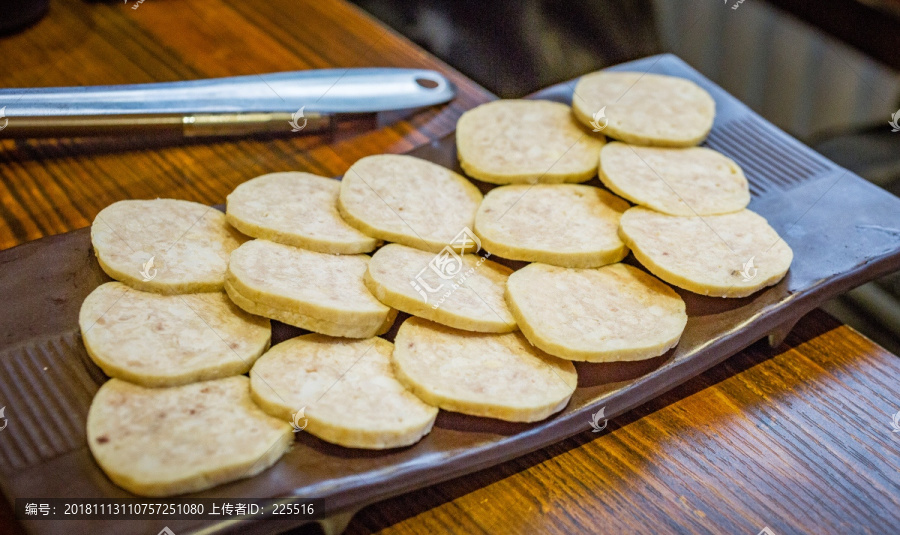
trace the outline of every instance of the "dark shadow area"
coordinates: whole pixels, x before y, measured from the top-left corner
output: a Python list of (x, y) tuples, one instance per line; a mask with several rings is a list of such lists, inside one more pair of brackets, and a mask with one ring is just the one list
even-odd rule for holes
[(396, 0), (354, 0), (359, 6), (501, 97), (515, 98), (593, 70), (661, 52), (662, 48), (654, 28), (652, 2), (648, 0), (622, 0), (615, 2), (598, 2), (590, 0), (559, 2), (548, 0), (503, 0), (491, 2), (440, 0), (418, 0), (407, 2)]
[(628, 362), (595, 363), (583, 362), (574, 362), (578, 375), (578, 387), (581, 388), (597, 386), (634, 380), (651, 372), (661, 367), (671, 360), (675, 352), (674, 348), (655, 358), (638, 361)]
[(443, 410), (439, 412), (434, 427), (459, 431), (482, 433), (489, 435), (496, 435), (511, 436), (528, 430), (532, 428), (534, 424), (528, 423), (521, 423), (505, 421), (493, 418), (472, 416)]
[(309, 331), (280, 322), (276, 320), (271, 320), (272, 331), (271, 344), (273, 346), (279, 343), (298, 336), (309, 333)]

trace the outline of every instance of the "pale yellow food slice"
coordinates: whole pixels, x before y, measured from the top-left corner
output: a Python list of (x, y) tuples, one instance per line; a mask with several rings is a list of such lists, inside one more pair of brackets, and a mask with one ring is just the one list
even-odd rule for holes
[(633, 72), (600, 71), (583, 76), (575, 86), (573, 100), (573, 110), (577, 118), (585, 125), (596, 125), (607, 136), (637, 145), (680, 147), (697, 145), (705, 139), (711, 129), (715, 115), (715, 103), (709, 93), (696, 84), (686, 79), (671, 76)]
[[(361, 338), (371, 331), (369, 324), (360, 325), (353, 323), (323, 319), (298, 312), (295, 310), (275, 307), (255, 302), (241, 294), (226, 281), (225, 287), (228, 297), (237, 305), (244, 310), (249, 311), (258, 316), (275, 319), (289, 325), (300, 326), (305, 329), (316, 332), (342, 333), (339, 335), (351, 338)], [(389, 331), (397, 316), (397, 311), (391, 308), (383, 324), (375, 331), (374, 335), (380, 335)]]
[(362, 281), (370, 259), (367, 255), (333, 255), (315, 252), (263, 240), (251, 240), (235, 250), (228, 267), (225, 289), (231, 299), (239, 306), (250, 313), (272, 318), (301, 328), (330, 335), (357, 338), (367, 338), (386, 331), (396, 313), (376, 299)]
[(87, 441), (91, 452), (100, 467), (115, 484), (132, 493), (143, 496), (168, 496), (199, 491), (224, 483), (256, 475), (272, 465), (286, 452), (293, 440), (292, 426), (287, 421), (271, 417), (254, 404), (250, 397), (249, 380), (245, 375), (166, 388), (147, 388), (113, 378), (102, 386), (93, 399), (87, 418)]
[[(425, 403), (408, 390), (395, 378), (390, 359), (393, 344), (381, 338), (351, 340), (311, 334), (297, 337), (278, 344), (258, 360), (251, 371), (251, 389), (253, 398), (266, 412), (283, 420), (295, 422), (298, 427), (326, 441), (348, 447), (372, 449), (383, 449), (412, 445), (430, 432), (438, 412), (436, 408)], [(302, 418), (296, 414), (302, 410)]]
[(239, 185), (227, 198), (227, 220), (245, 235), (325, 253), (340, 254), (357, 254), (373, 251), (378, 243), (377, 239), (369, 237), (345, 222), (336, 208), (341, 184), (337, 180), (303, 172), (280, 172), (263, 175)]
[(559, 184), (526, 186), (522, 185), (505, 186), (493, 189), (485, 197), (476, 216), (475, 231), (487, 251), (505, 258), (523, 261), (538, 262), (567, 267), (597, 267), (622, 260), (629, 252), (618, 235), (618, 224), (622, 213), (630, 207), (628, 203), (603, 190), (591, 186)]
[(697, 217), (676, 217), (658, 213), (644, 208), (633, 207), (624, 214), (620, 223), (620, 234), (635, 256), (648, 270), (668, 283), (702, 295), (726, 297), (741, 297), (750, 295), (763, 288), (776, 284), (786, 275), (793, 257), (791, 249), (763, 217), (749, 210), (721, 215)]
[(555, 356), (569, 360), (599, 362), (631, 361), (651, 358), (661, 355), (677, 344), (687, 320), (685, 303), (673, 290), (655, 278), (634, 267), (619, 263), (596, 269), (570, 269), (542, 264), (531, 264), (513, 274), (509, 279), (506, 297), (523, 333), (534, 345)]
[(469, 176), (489, 183), (502, 184), (583, 182), (595, 176), (599, 152), (606, 138), (582, 127), (572, 114), (569, 105), (541, 100), (498, 100), (478, 106), (464, 113), (457, 122), (456, 141), (460, 165)]
[(109, 282), (98, 287), (84, 300), (79, 315), (79, 323), (84, 343), (89, 356), (107, 375), (145, 386), (171, 386), (247, 373), (257, 358), (269, 347), (271, 335), (269, 319), (248, 314), (233, 304), (223, 292), (177, 295), (164, 295), (139, 291), (117, 282)]
[(437, 252), (454, 240), (460, 232), (473, 226), (475, 214), (482, 199), (480, 191), (467, 179), (442, 166), (412, 156), (384, 154), (366, 157), (353, 164), (342, 178), (338, 207), (343, 218), (350, 224), (370, 236), (433, 252)]
[(91, 226), (91, 237), (94, 251), (103, 270), (111, 277), (140, 290), (169, 294), (219, 291), (223, 288), (224, 276), (230, 253), (246, 239), (228, 224), (224, 214), (214, 208), (197, 203), (169, 199), (119, 201), (103, 209), (97, 216)]
[(542, 420), (564, 408), (577, 386), (577, 373), (571, 362), (555, 358), (532, 346), (521, 333), (487, 334), (457, 330), (412, 316), (399, 327), (392, 356), (397, 378), (427, 403), (455, 412), (518, 422), (530, 422)]
[(388, 244), (374, 253), (365, 277), (366, 286), (380, 301), (393, 308), (440, 323), (465, 330), (483, 332), (510, 332), (516, 330), (516, 323), (504, 300), (504, 289), (511, 269), (476, 255), (469, 254), (459, 255), (453, 253), (437, 255), (397, 244)]
[(701, 147), (679, 148), (666, 148), (634, 146), (619, 142), (613, 142), (606, 145), (601, 152), (599, 178), (612, 191), (634, 203), (671, 215), (692, 216), (713, 215), (734, 212), (745, 208), (750, 200), (749, 186), (742, 170), (733, 160), (713, 150)]

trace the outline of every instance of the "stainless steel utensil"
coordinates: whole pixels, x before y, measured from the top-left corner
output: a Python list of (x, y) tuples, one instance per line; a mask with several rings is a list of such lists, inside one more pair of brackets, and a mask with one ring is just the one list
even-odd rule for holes
[(13, 89), (0, 89), (0, 138), (64, 137), (155, 132), (179, 132), (185, 136), (225, 136), (283, 132), (315, 132), (331, 126), (335, 117), (341, 114), (359, 114), (424, 107), (447, 102), (455, 96), (455, 88), (444, 76), (432, 70), (385, 68), (360, 68), (303, 71), (174, 82), (126, 85)]

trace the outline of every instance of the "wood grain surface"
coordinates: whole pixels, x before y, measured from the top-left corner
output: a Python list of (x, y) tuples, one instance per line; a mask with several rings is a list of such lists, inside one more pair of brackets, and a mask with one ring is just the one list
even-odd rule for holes
[(271, 171), (301, 170), (331, 176), (342, 174), (357, 159), (374, 153), (401, 153), (451, 132), (460, 113), (492, 98), (488, 92), (346, 2), (335, 1), (291, 0), (244, 2), (237, 0), (207, 0), (200, 2), (146, 0), (133, 10), (134, 2), (93, 3), (82, 0), (54, 0), (48, 16), (24, 32), (0, 38), (0, 87), (64, 86), (156, 82), (310, 69), (372, 66), (430, 68), (444, 72), (457, 87), (459, 96), (449, 105), (436, 107), (406, 118), (396, 117), (387, 127), (322, 135), (300, 135), (275, 139), (184, 143), (170, 138), (51, 140), (20, 142), (0, 140), (0, 250), (30, 240), (87, 226), (101, 209), (115, 201), (132, 198), (174, 197), (208, 204), (223, 203), (226, 195), (242, 182)]
[[(612, 421), (606, 431), (593, 434), (587, 421), (584, 433), (556, 445), (493, 468), (367, 507), (352, 520), (347, 533), (758, 533), (767, 525), (773, 533), (896, 533), (900, 520), (900, 433), (892, 433), (891, 416), (900, 409), (900, 360), (818, 310), (802, 319), (785, 344), (773, 351), (762, 342), (662, 397)], [(437, 68), (447, 74), (460, 90), (456, 102), (395, 121), (383, 128), (315, 136), (187, 144), (164, 138), (0, 142), (0, 249), (88, 225), (99, 210), (119, 199), (167, 196), (218, 204), (238, 184), (263, 172), (301, 170), (336, 176), (361, 156), (382, 152), (403, 152), (452, 131), (459, 113), (491, 98), (487, 92), (346, 3), (338, 0), (274, 0), (267, 2), (146, 0), (141, 5), (54, 0), (49, 16), (27, 31), (0, 39), (0, 87), (13, 87), (151, 82), (315, 68), (389, 66)], [(4, 500), (0, 502), (0, 533), (22, 534)], [(306, 526), (298, 534), (317, 530)]]

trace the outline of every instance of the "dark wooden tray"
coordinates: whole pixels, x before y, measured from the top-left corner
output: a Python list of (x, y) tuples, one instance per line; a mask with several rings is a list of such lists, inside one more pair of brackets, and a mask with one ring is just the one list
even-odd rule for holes
[[(821, 156), (770, 124), (674, 56), (664, 54), (617, 66), (614, 70), (646, 71), (680, 76), (695, 81), (711, 93), (717, 104), (717, 120), (706, 144), (736, 160), (746, 172), (753, 196), (750, 208), (766, 217), (796, 254), (788, 276), (780, 284), (742, 299), (707, 298), (682, 291), (690, 318), (679, 346), (661, 357), (638, 363), (578, 364), (579, 385), (565, 411), (536, 424), (516, 424), (441, 412), (431, 434), (414, 446), (381, 452), (347, 449), (325, 443), (306, 433), (299, 433), (294, 448), (264, 474), (190, 496), (252, 498), (289, 497), (322, 499), (319, 510), (337, 529), (361, 506), (484, 468), (590, 430), (591, 414), (604, 406), (606, 417), (614, 417), (655, 397), (720, 362), (766, 335), (779, 343), (800, 317), (827, 299), (900, 267), (900, 200)], [(20, 245), (0, 253), (0, 406), (6, 406), (7, 428), (0, 432), (0, 487), (7, 499), (49, 497), (134, 497), (111, 483), (95, 464), (87, 448), (84, 428), (90, 400), (106, 377), (88, 358), (80, 340), (77, 317), (83, 298), (106, 279), (92, 253), (88, 228)], [(220, 521), (27, 520), (22, 525), (34, 534), (94, 534), (144, 533), (154, 535), (166, 524), (176, 533), (273, 533), (292, 527), (303, 520), (289, 517), (276, 520)], [(410, 153), (458, 170), (452, 134)], [(541, 91), (534, 97), (570, 102), (574, 81)], [(276, 341), (298, 334), (298, 330), (278, 324), (273, 335)]]

